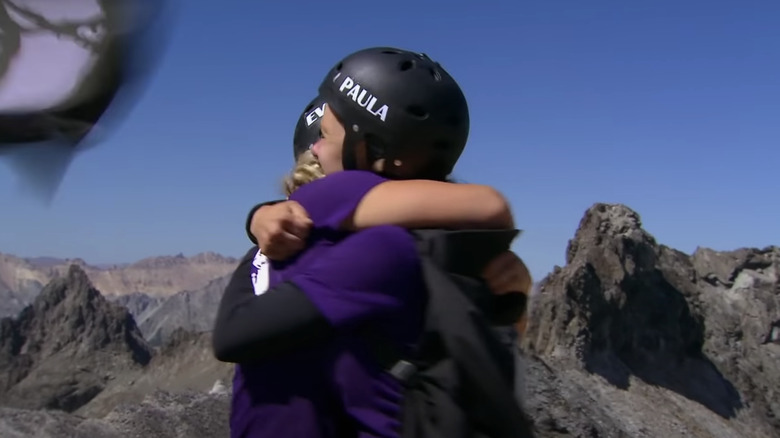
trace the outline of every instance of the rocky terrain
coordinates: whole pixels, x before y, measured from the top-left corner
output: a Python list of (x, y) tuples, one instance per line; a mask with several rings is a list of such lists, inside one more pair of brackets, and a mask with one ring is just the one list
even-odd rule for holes
[[(523, 342), (525, 381), (524, 405), (535, 423), (539, 438), (575, 437), (780, 437), (780, 247), (721, 252), (700, 248), (691, 256), (661, 245), (643, 228), (638, 214), (623, 205), (596, 204), (587, 211), (567, 249), (566, 265), (547, 275), (532, 298), (529, 323)], [(109, 301), (88, 284), (86, 271), (76, 266), (63, 278), (54, 281), (15, 319), (3, 319), (0, 331), (0, 405), (0, 437), (120, 437), (124, 436), (199, 437), (226, 436), (231, 366), (216, 362), (210, 355), (208, 332), (193, 333), (209, 328), (200, 321), (212, 317), (224, 279), (216, 279), (208, 286), (162, 298), (142, 295)], [(140, 322), (134, 318), (119, 303), (127, 304)], [(155, 338), (157, 348), (145, 340)]]
[(136, 316), (140, 328), (144, 336), (152, 346), (159, 346), (168, 341), (175, 330), (182, 329), (192, 332), (202, 332), (212, 330), (220, 298), (231, 276), (227, 275), (211, 281), (203, 287), (196, 290), (180, 292), (159, 302)]
[(211, 353), (209, 332), (196, 333), (182, 329), (172, 332), (164, 345), (155, 349), (147, 343), (128, 310), (102, 296), (79, 266), (73, 265), (65, 275), (54, 279), (18, 317), (1, 319), (0, 327), (0, 436), (7, 437), (47, 436), (66, 437), (113, 437), (141, 434), (145, 436), (220, 436), (227, 427), (227, 392), (232, 376), (232, 366), (215, 361)]
[(182, 255), (147, 258), (131, 264), (108, 266), (92, 266), (79, 259), (65, 260), (44, 257), (38, 258), (24, 259), (0, 253), (0, 317), (15, 315), (31, 302), (46, 284), (58, 276), (65, 274), (71, 265), (78, 265), (88, 275), (95, 287), (107, 297), (125, 299), (123, 303), (133, 307), (132, 298), (124, 298), (142, 295), (155, 299), (165, 298), (185, 290), (195, 290), (205, 287), (211, 280), (230, 274), (239, 260), (212, 253), (203, 253), (188, 258)]
[(780, 247), (719, 252), (700, 248), (692, 256), (658, 244), (641, 226), (640, 217), (626, 206), (599, 204), (588, 210), (567, 250), (566, 267), (556, 269), (543, 282), (533, 301), (529, 325), (523, 344), (527, 357), (527, 406), (543, 436), (634, 437), (780, 437), (780, 336)]
[(138, 329), (132, 317), (125, 308), (109, 302), (95, 289), (82, 269), (74, 264), (64, 277), (56, 279), (47, 285), (32, 305), (25, 308), (16, 319), (5, 318), (0, 323), (0, 375), (5, 377), (0, 382), (0, 399), (8, 406), (32, 409), (50, 408), (71, 412), (83, 406), (103, 390), (118, 374), (140, 368), (150, 363), (153, 353)]

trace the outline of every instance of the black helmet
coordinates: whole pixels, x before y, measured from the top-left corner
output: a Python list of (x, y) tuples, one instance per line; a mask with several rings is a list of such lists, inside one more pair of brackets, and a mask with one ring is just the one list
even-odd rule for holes
[[(382, 157), (390, 163), (400, 158), (404, 163), (401, 169), (385, 169), (390, 177), (443, 179), (450, 174), (465, 146), (469, 132), (469, 114), (466, 99), (458, 84), (441, 66), (426, 55), (389, 47), (378, 47), (361, 50), (347, 56), (334, 66), (319, 86), (319, 92), (335, 115), (343, 124), (346, 132), (343, 155), (344, 169), (358, 169)], [(363, 139), (366, 143), (366, 160), (359, 160), (355, 146)]]
[(322, 97), (317, 96), (307, 105), (300, 117), (296, 125), (293, 141), (294, 151), (294, 157), (296, 161), (299, 156), (311, 148), (312, 145), (319, 139), (320, 131), (320, 123), (324, 109), (325, 101)]

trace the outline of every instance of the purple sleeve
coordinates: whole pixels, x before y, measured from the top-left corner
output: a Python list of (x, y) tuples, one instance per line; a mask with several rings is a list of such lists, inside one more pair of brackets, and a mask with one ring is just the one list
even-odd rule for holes
[(352, 214), (362, 199), (372, 188), (388, 180), (378, 175), (367, 171), (348, 170), (335, 173), (305, 185), (293, 193), (290, 199), (298, 202), (305, 208), (312, 218), (315, 227), (339, 228), (344, 220)]
[(309, 268), (291, 278), (291, 282), (300, 288), (335, 328), (341, 328), (353, 325), (394, 312), (402, 311), (423, 298), (423, 282), (421, 274), (421, 265), (414, 239), (406, 230), (395, 226), (379, 226), (352, 234), (332, 248), (326, 256), (321, 258)]

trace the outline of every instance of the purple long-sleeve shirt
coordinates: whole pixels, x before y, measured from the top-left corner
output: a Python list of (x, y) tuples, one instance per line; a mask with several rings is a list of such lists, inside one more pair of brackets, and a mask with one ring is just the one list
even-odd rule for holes
[[(295, 289), (284, 293), (302, 293), (307, 302), (297, 307), (312, 305), (322, 319), (320, 332), (331, 333), (320, 338), (313, 331), (308, 342), (299, 336), (277, 354), (237, 365), (236, 370), (231, 418), (231, 437), (308, 438), (397, 437), (402, 396), (400, 384), (381, 370), (356, 332), (369, 325), (403, 346), (412, 344), (418, 337), (422, 319), (424, 287), (414, 239), (405, 229), (392, 226), (381, 226), (354, 233), (340, 231), (340, 225), (354, 210), (364, 195), (384, 179), (372, 173), (359, 171), (344, 171), (308, 184), (290, 196), (306, 209), (314, 223), (307, 249), (292, 260), (280, 263), (273, 262), (268, 273), (268, 291), (253, 286), (252, 275), (262, 280), (262, 263), (253, 263), (256, 250), (249, 252), (240, 265), (222, 303), (214, 335), (223, 338), (233, 335), (229, 316), (245, 310), (247, 316), (261, 309), (267, 313), (280, 297), (279, 285), (294, 285)], [(226, 303), (229, 294), (242, 295), (241, 305)], [(292, 333), (296, 328), (283, 325), (297, 323), (292, 321), (279, 323)], [(296, 313), (280, 306), (278, 312)], [(278, 313), (268, 317), (280, 318)]]

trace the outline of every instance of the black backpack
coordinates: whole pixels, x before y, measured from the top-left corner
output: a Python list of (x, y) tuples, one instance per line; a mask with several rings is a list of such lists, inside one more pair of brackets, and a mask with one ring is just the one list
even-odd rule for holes
[(518, 234), (517, 230), (470, 230), (466, 231), (418, 230), (413, 232), (417, 240), (427, 289), (427, 304), (422, 338), (411, 356), (402, 355), (397, 345), (374, 331), (367, 334), (373, 353), (383, 367), (405, 385), (401, 424), (401, 438), (521, 438), (533, 436), (532, 424), (523, 412), (514, 391), (514, 354), (501, 342), (493, 326), (510, 324), (518, 319), (525, 306), (526, 297), (522, 293), (494, 296), (479, 277), (479, 273), (491, 258), (508, 249), (511, 242)]

